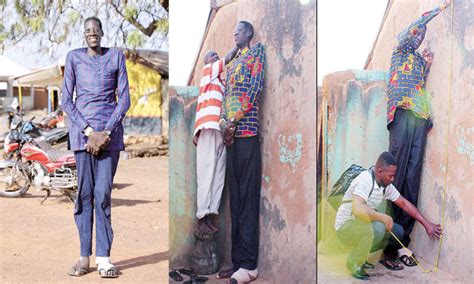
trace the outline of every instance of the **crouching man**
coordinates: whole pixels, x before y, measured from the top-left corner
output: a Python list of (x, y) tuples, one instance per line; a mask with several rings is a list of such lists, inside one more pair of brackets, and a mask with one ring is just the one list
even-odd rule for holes
[(352, 248), (346, 263), (347, 267), (355, 278), (367, 280), (369, 276), (364, 269), (375, 267), (366, 261), (369, 253), (384, 249), (385, 257), (379, 261), (390, 270), (400, 270), (404, 268), (397, 258), (398, 250), (402, 248), (392, 236), (390, 231), (399, 239), (404, 236), (404, 229), (398, 224), (394, 223), (391, 216), (376, 211), (384, 199), (390, 200), (405, 212), (423, 225), (430, 239), (440, 238), (442, 234), (441, 226), (430, 222), (421, 214), (415, 206), (404, 198), (392, 184), (397, 170), (396, 162), (394, 156), (388, 152), (383, 152), (378, 158), (374, 168), (363, 172), (353, 180), (345, 194), (336, 216), (335, 227), (339, 240)]

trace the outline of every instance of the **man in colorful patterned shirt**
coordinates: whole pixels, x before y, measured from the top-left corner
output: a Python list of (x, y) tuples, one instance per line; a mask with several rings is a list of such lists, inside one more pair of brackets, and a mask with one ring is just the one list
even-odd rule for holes
[[(429, 95), (425, 89), (426, 80), (432, 63), (433, 55), (427, 48), (420, 54), (417, 50), (424, 39), (427, 28), (427, 23), (442, 11), (450, 4), (449, 0), (441, 6), (431, 11), (425, 13), (397, 36), (398, 43), (392, 55), (388, 91), (387, 116), (387, 127), (390, 133), (389, 140), (390, 153), (396, 157), (398, 170), (395, 178), (394, 185), (407, 200), (417, 205), (422, 166), (428, 130), (433, 126), (430, 117), (431, 108)], [(393, 220), (404, 228), (405, 234), (402, 241), (406, 247), (410, 241), (409, 237), (415, 222), (407, 213), (397, 207), (393, 206)], [(417, 265), (413, 260), (400, 251), (400, 260), (408, 266)], [(397, 246), (388, 246), (384, 253), (390, 257), (396, 255)]]
[(124, 149), (122, 120), (130, 106), (130, 101), (128, 81), (124, 55), (120, 50), (100, 47), (100, 42), (103, 35), (102, 25), (99, 19), (95, 17), (90, 17), (85, 20), (84, 26), (85, 30), (84, 35), (88, 47), (72, 50), (67, 54), (64, 76), (62, 100), (62, 107), (68, 116), (69, 124), (69, 137), (70, 147), (74, 152), (77, 165), (78, 177), (78, 195), (75, 206), (74, 215), (80, 238), (80, 261), (67, 273), (72, 276), (81, 276), (89, 272), (89, 257), (92, 253), (92, 246), (93, 214), (95, 207), (96, 235), (96, 259), (97, 269), (101, 277), (112, 278), (119, 276), (116, 267), (112, 265), (109, 258), (113, 237), (111, 222), (111, 191), (114, 177), (118, 163), (120, 151)]
[(265, 57), (263, 44), (258, 43), (251, 48), (250, 43), (254, 33), (253, 27), (249, 22), (240, 21), (233, 36), (239, 51), (236, 56), (228, 65), (224, 109), (224, 117), (221, 121), (221, 126), (224, 130), (224, 137), (227, 148), (227, 179), (230, 191), (230, 199), (232, 230), (232, 249), (231, 253), (233, 268), (219, 272), (219, 278), (231, 278), (240, 283), (248, 282), (256, 278), (258, 274), (257, 266), (258, 250), (258, 226), (261, 182), (261, 163), (260, 144), (258, 134), (259, 124), (258, 120), (259, 100), (263, 86)]

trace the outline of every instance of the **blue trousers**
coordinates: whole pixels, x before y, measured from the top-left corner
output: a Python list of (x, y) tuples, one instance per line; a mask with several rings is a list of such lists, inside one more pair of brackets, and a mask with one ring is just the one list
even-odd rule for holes
[(119, 151), (102, 151), (96, 156), (92, 155), (85, 151), (74, 151), (78, 174), (78, 194), (75, 206), (74, 215), (80, 238), (80, 255), (86, 257), (92, 255), (92, 235), (94, 218), (93, 213), (95, 207), (96, 231), (96, 256), (101, 256), (106, 257), (110, 256), (110, 252), (113, 239), (113, 232), (111, 224), (111, 192), (113, 183), (113, 179), (118, 165), (119, 155)]
[[(383, 223), (376, 221), (370, 223), (366, 223), (356, 218), (356, 219), (346, 221), (343, 225), (337, 232), (337, 236), (343, 244), (350, 246), (352, 249), (347, 260), (347, 266), (349, 270), (353, 270), (361, 266), (366, 260), (369, 253), (384, 249), (388, 244), (393, 244), (397, 241), (392, 237), (390, 233), (385, 230), (385, 226)], [(398, 224), (394, 223), (392, 231), (399, 239), (403, 237), (404, 231), (402, 227)]]

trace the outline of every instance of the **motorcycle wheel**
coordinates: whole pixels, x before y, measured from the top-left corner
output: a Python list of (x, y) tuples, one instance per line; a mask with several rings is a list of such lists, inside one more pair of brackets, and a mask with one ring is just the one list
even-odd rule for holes
[(27, 173), (24, 165), (20, 162), (16, 162), (12, 168), (5, 169), (6, 173), (5, 177), (12, 181), (10, 186), (6, 181), (0, 187), (0, 196), (5, 197), (19, 197), (23, 195), (27, 192), (29, 188), (31, 183)]

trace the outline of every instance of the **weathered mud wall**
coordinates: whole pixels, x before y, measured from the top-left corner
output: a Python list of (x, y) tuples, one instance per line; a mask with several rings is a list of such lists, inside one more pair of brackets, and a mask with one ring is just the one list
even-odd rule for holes
[[(190, 84), (197, 85), (200, 79), (200, 71), (203, 64), (202, 56), (208, 49), (215, 49), (221, 57), (234, 46), (233, 33), (239, 20), (248, 20), (255, 26), (255, 40), (251, 43), (262, 42), (266, 48), (265, 84), (263, 95), (261, 99), (260, 134), (262, 142), (262, 160), (263, 166), (260, 226), (260, 248), (258, 269), (263, 278), (281, 283), (310, 282), (316, 280), (316, 194), (315, 190), (316, 176), (316, 126), (315, 122), (316, 102), (316, 69), (315, 2), (304, 5), (297, 1), (234, 1), (230, 3), (217, 1), (218, 9), (210, 26)], [(173, 99), (171, 99), (170, 120), (174, 117)], [(224, 247), (226, 261), (230, 253), (230, 247)], [(173, 137), (173, 127), (169, 135)], [(230, 237), (225, 241), (230, 244)]]
[[(197, 226), (196, 211), (196, 192), (197, 188), (196, 177), (196, 148), (192, 143), (192, 139), (198, 95), (198, 88), (194, 86), (187, 87), (169, 87), (170, 103), (170, 133), (169, 152), (170, 159), (169, 163), (170, 173), (170, 224), (169, 228), (170, 244), (170, 268), (190, 266), (190, 259), (195, 240), (193, 233)], [(220, 259), (221, 267), (230, 264), (230, 218), (228, 194), (228, 190), (224, 189), (219, 210), (219, 226), (220, 230), (217, 241), (217, 253)]]
[(386, 84), (384, 79), (388, 73), (381, 71), (358, 71), (353, 70), (334, 73), (324, 77), (321, 102), (318, 108), (320, 112), (320, 121), (322, 121), (322, 147), (321, 162), (322, 166), (320, 194), (321, 216), (318, 220), (319, 234), (323, 242), (318, 248), (320, 253), (326, 254), (344, 248), (340, 245), (333, 229), (336, 212), (324, 201), (334, 184), (341, 175), (350, 165), (355, 164), (368, 168), (374, 164), (379, 154), (388, 149), (388, 133), (386, 129), (384, 117), (386, 110)]
[[(425, 40), (419, 50), (429, 47), (434, 52), (434, 58), (427, 84), (427, 91), (431, 94), (434, 120), (434, 127), (428, 135), (428, 142), (426, 150), (420, 195), (419, 208), (435, 221), (441, 222), (443, 202), (445, 202), (445, 236), (443, 240), (439, 266), (452, 274), (461, 276), (464, 281), (471, 281), (474, 277), (474, 250), (472, 244), (474, 230), (473, 225), (474, 208), (472, 204), (474, 194), (472, 190), (474, 183), (470, 177), (474, 171), (474, 121), (471, 116), (474, 105), (474, 18), (472, 14), (474, 10), (474, 0), (453, 0), (453, 4), (436, 17), (429, 23)], [(388, 71), (391, 51), (395, 44), (395, 35), (424, 12), (432, 9), (443, 1), (392, 1), (385, 22), (380, 31), (379, 39), (374, 48), (368, 69)], [(433, 243), (427, 238), (423, 228), (419, 225), (414, 232), (414, 249), (417, 254), (424, 254), (426, 261), (433, 263), (438, 253), (437, 243)]]
[[(434, 60), (426, 87), (431, 96), (434, 127), (428, 134), (428, 142), (426, 150), (418, 208), (433, 222), (442, 223), (444, 214), (444, 235), (439, 258), (439, 268), (453, 274), (462, 282), (472, 281), (474, 264), (473, 259), (474, 251), (472, 246), (474, 209), (472, 203), (474, 196), (472, 189), (474, 185), (470, 177), (474, 171), (474, 122), (470, 115), (474, 106), (474, 21), (472, 15), (474, 4), (472, 0), (454, 0), (454, 10), (450, 7), (431, 21), (428, 25), (428, 30), (420, 51), (428, 46), (434, 53)], [(354, 126), (343, 131), (344, 139), (328, 140), (327, 145), (328, 150), (327, 171), (336, 174), (343, 168), (335, 162), (331, 161), (331, 147), (340, 147), (331, 143), (345, 142), (362, 146), (360, 149), (352, 149), (361, 161), (369, 157), (373, 160), (381, 145), (388, 145), (388, 132), (378, 128), (385, 124), (385, 103), (379, 107), (379, 96), (368, 98), (366, 106), (375, 105), (370, 111), (374, 112), (373, 117), (358, 126), (345, 120), (354, 118), (348, 117), (346, 108), (354, 98), (344, 95), (339, 98), (342, 92), (335, 92), (328, 100), (334, 104), (335, 109), (331, 115), (335, 115), (333, 122), (341, 120)], [(396, 35), (424, 12), (432, 9), (442, 1), (391, 1), (374, 48), (368, 60), (366, 69), (388, 71), (392, 51), (395, 46)], [(438, 241), (430, 241), (421, 225), (417, 224), (412, 235), (413, 240), (411, 248), (427, 267), (434, 265), (438, 254)], [(339, 74), (338, 80), (326, 79), (334, 82), (324, 87), (325, 91), (335, 87), (335, 83), (347, 86), (348, 91), (357, 84)], [(333, 157), (346, 156), (347, 150), (345, 145), (332, 153), (341, 153)], [(331, 139), (331, 122), (328, 118), (328, 139)], [(382, 139), (371, 149), (373, 139)], [(334, 177), (330, 177), (327, 185), (331, 186), (334, 181)], [(368, 139), (364, 133), (371, 133), (373, 137)], [(380, 79), (381, 83), (385, 81), (386, 77)], [(355, 77), (357, 72), (350, 76)]]

